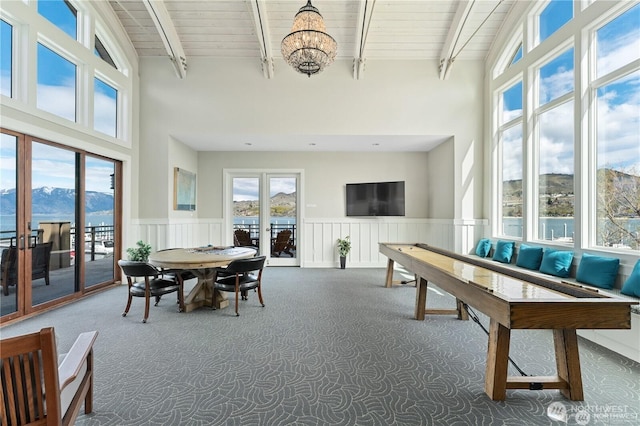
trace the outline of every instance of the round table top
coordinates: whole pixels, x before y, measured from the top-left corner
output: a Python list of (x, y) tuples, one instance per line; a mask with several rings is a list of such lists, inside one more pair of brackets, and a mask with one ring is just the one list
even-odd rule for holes
[(238, 259), (250, 258), (256, 255), (256, 250), (248, 247), (219, 247), (207, 246), (209, 247), (187, 248), (181, 248), (164, 250), (153, 253), (149, 256), (149, 262), (155, 266), (165, 268), (188, 269), (215, 268), (214, 267), (225, 266), (233, 260)]

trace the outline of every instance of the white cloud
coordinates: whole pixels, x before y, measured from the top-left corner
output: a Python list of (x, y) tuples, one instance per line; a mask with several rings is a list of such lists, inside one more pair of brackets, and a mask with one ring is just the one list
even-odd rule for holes
[(38, 84), (37, 91), (37, 107), (45, 111), (52, 113), (61, 117), (75, 122), (76, 110), (75, 86), (71, 85), (61, 86), (53, 86), (41, 84)]
[(94, 94), (94, 129), (111, 136), (116, 136), (116, 125), (117, 105), (116, 98), (104, 94), (96, 91)]
[(552, 173), (573, 174), (574, 170), (574, 139), (573, 102), (567, 102), (556, 107), (539, 116), (539, 174), (545, 174)]

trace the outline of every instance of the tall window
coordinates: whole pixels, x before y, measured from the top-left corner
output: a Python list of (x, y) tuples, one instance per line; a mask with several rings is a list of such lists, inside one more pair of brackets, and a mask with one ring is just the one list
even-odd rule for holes
[(12, 95), (12, 63), (13, 65), (12, 57), (13, 51), (12, 47), (13, 35), (13, 30), (12, 26), (3, 20), (0, 20), (0, 94), (9, 97)]
[(538, 153), (537, 218), (538, 238), (544, 240), (557, 240), (565, 242), (573, 242), (574, 226), (574, 141), (573, 97), (574, 83), (573, 48), (557, 56), (539, 68), (538, 79), (538, 95), (539, 105), (535, 112), (538, 132)]
[(522, 125), (522, 92), (523, 86), (521, 81), (506, 89), (501, 95), (501, 127), (499, 132), (502, 167), (501, 171), (502, 219), (502, 226), (501, 233), (506, 236), (517, 237), (522, 237), (523, 223), (523, 165), (522, 148), (523, 144)]
[[(497, 185), (502, 191), (494, 206), (495, 236), (521, 237), (517, 229), (518, 224), (524, 229), (523, 240), (533, 239), (560, 245), (574, 244), (578, 248), (593, 248), (613, 250), (640, 250), (640, 5), (636, 2), (586, 2), (551, 0), (541, 12), (533, 1), (528, 12), (514, 29), (511, 41), (494, 64), (494, 76), (490, 83), (496, 104), (493, 110), (498, 145), (493, 157), (496, 162), (493, 175), (498, 177)], [(529, 45), (527, 37), (533, 36), (538, 44), (520, 58), (518, 67), (504, 67), (505, 63), (514, 63), (514, 40), (524, 35), (523, 46)], [(514, 92), (522, 94), (516, 106), (526, 106), (524, 119), (508, 102)], [(538, 23), (537, 32), (526, 31), (531, 18)], [(523, 72), (525, 77), (518, 90), (508, 82), (518, 80)], [(587, 14), (598, 17), (593, 23), (583, 19)], [(551, 37), (561, 29), (566, 38)], [(580, 54), (575, 48), (578, 44), (583, 48)], [(575, 82), (581, 82), (579, 93)], [(522, 181), (531, 183), (523, 186)]]
[(51, 50), (38, 42), (38, 65), (37, 106), (41, 109), (72, 121), (76, 121), (76, 65)]
[(595, 245), (604, 247), (640, 249), (640, 70), (629, 72), (627, 65), (640, 57), (640, 5), (637, 5), (602, 27), (596, 30), (596, 80), (592, 83), (596, 101), (596, 186), (595, 191), (596, 197)]

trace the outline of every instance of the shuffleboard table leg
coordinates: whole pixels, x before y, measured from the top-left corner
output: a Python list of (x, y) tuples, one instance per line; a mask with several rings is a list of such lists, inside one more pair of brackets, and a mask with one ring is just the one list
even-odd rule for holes
[(394, 260), (390, 259), (388, 259), (387, 268), (386, 278), (385, 287), (387, 288), (391, 288), (392, 286), (393, 275), (394, 267)]
[(464, 306), (464, 302), (463, 302), (459, 299), (456, 298), (456, 308), (459, 321), (460, 320), (468, 320), (469, 316), (467, 311)]
[(418, 276), (416, 284), (416, 301), (414, 319), (423, 321), (425, 319), (426, 309), (427, 288), (428, 282), (427, 280)]
[(554, 329), (553, 332), (558, 377), (566, 382), (568, 387), (560, 390), (565, 397), (571, 400), (580, 401), (584, 400), (577, 338), (576, 329)]
[(485, 381), (485, 392), (490, 396), (492, 400), (506, 400), (506, 395), (510, 334), (510, 329), (504, 326), (494, 319), (490, 319), (490, 324)]

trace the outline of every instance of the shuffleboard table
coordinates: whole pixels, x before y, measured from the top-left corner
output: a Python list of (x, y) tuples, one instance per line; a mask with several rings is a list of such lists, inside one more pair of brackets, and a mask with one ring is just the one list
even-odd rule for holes
[[(398, 243), (379, 243), (379, 251), (388, 258), (386, 286), (391, 287), (395, 261), (417, 276), (415, 319), (423, 320), (426, 313), (458, 313), (459, 319), (467, 319), (462, 310), (464, 304), (475, 308), (490, 318), (488, 347), (484, 390), (494, 400), (505, 400), (507, 389), (558, 389), (570, 400), (580, 401), (584, 400), (576, 329), (630, 329), (630, 306), (638, 302), (599, 293), (595, 291), (570, 284), (549, 280), (547, 285), (514, 278), (466, 261), (464, 256), (422, 244)], [(508, 376), (510, 333), (512, 329), (553, 329), (557, 376)], [(456, 310), (431, 312), (425, 309), (428, 281), (451, 294), (458, 301)]]

